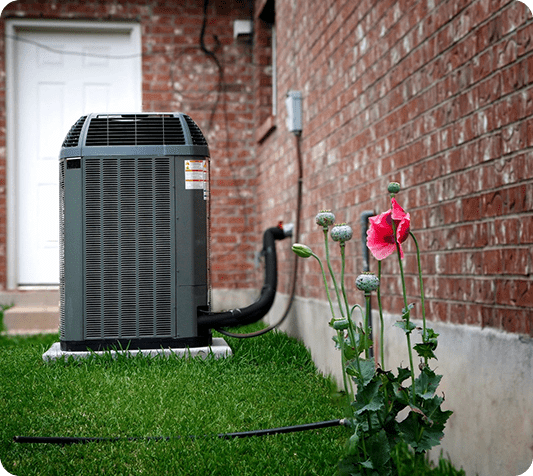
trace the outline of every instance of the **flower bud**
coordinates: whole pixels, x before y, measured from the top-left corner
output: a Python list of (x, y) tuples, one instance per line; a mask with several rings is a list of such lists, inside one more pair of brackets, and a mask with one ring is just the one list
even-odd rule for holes
[(292, 251), (296, 253), (299, 257), (306, 258), (307, 258), (314, 255), (311, 249), (306, 245), (298, 243), (294, 243), (292, 246)]
[(400, 192), (401, 187), (399, 183), (397, 182), (390, 182), (388, 186), (388, 192), (394, 194), (396, 194)]
[(348, 241), (352, 238), (353, 234), (352, 228), (348, 225), (344, 223), (338, 224), (333, 227), (331, 231), (331, 238), (335, 241), (341, 242), (342, 243)]
[(366, 272), (359, 275), (356, 279), (356, 287), (360, 290), (366, 292), (364, 293), (369, 293), (378, 289), (380, 283), (378, 277), (372, 273)]
[(328, 227), (334, 224), (335, 220), (335, 215), (329, 210), (322, 210), (317, 214), (315, 219), (317, 224), (324, 227)]

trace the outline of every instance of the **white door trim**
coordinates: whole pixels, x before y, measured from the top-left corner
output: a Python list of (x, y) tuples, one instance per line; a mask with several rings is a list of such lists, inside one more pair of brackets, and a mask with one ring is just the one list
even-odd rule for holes
[[(15, 186), (16, 182), (16, 160), (17, 156), (16, 145), (16, 116), (15, 112), (16, 84), (15, 76), (16, 72), (15, 61), (16, 36), (18, 31), (29, 28), (37, 30), (59, 33), (63, 31), (98, 32), (109, 32), (128, 33), (131, 37), (133, 46), (138, 53), (134, 58), (137, 77), (134, 78), (140, 89), (138, 97), (142, 98), (142, 59), (141, 28), (139, 23), (103, 22), (95, 21), (91, 22), (63, 20), (10, 19), (5, 21), (6, 69), (6, 210), (7, 216), (6, 245), (7, 289), (16, 289), (18, 285), (17, 278), (18, 274), (17, 265), (17, 222), (16, 218), (18, 209)], [(136, 109), (140, 111), (142, 107), (139, 103)]]

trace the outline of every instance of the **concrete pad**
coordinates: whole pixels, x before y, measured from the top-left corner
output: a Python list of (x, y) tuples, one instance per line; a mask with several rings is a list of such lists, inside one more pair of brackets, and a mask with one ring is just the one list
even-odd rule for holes
[(225, 358), (232, 355), (231, 349), (223, 338), (213, 338), (213, 342), (211, 346), (187, 348), (173, 348), (122, 350), (90, 351), (62, 351), (59, 342), (54, 343), (49, 350), (44, 353), (42, 357), (45, 362), (54, 361), (61, 358), (67, 359), (71, 356), (75, 359), (81, 359), (86, 358), (93, 354), (98, 355), (111, 354), (114, 358), (119, 354), (126, 354), (134, 358), (139, 353), (145, 356), (155, 356), (160, 355), (169, 356), (172, 354), (182, 357), (188, 358), (193, 357), (200, 357), (204, 359), (209, 355), (213, 355), (216, 359)]

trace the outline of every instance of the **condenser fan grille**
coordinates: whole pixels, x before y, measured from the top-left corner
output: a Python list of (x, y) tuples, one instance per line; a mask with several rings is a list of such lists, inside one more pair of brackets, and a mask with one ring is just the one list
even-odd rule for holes
[(84, 173), (86, 210), (84, 219), (85, 235), (85, 291), (86, 339), (133, 338), (171, 336), (172, 332), (171, 209), (170, 158), (118, 157), (87, 158)]
[(208, 145), (203, 134), (198, 126), (188, 115), (183, 115), (184, 118), (189, 128), (189, 131), (191, 135), (193, 145)]
[(120, 115), (102, 115), (91, 118), (85, 142), (86, 146), (161, 145), (185, 145), (186, 141), (181, 121), (179, 117), (161, 114), (155, 115), (133, 114), (122, 114)]
[(63, 148), (70, 147), (74, 147), (78, 146), (81, 132), (87, 116), (82, 116), (71, 128), (68, 133), (62, 145)]

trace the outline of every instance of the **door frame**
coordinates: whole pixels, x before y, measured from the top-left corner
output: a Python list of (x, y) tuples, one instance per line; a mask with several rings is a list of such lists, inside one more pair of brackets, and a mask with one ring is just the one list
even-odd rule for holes
[(6, 265), (7, 289), (18, 289), (18, 270), (17, 219), (18, 207), (15, 187), (17, 182), (16, 117), (16, 90), (17, 86), (15, 64), (16, 41), (14, 38), (20, 29), (34, 28), (55, 33), (78, 31), (88, 33), (125, 33), (130, 35), (133, 48), (138, 56), (133, 58), (136, 77), (134, 79), (139, 88), (138, 95), (139, 101), (134, 110), (142, 110), (142, 61), (141, 24), (131, 22), (110, 22), (88, 21), (24, 19), (5, 19), (6, 79), (6, 223)]

